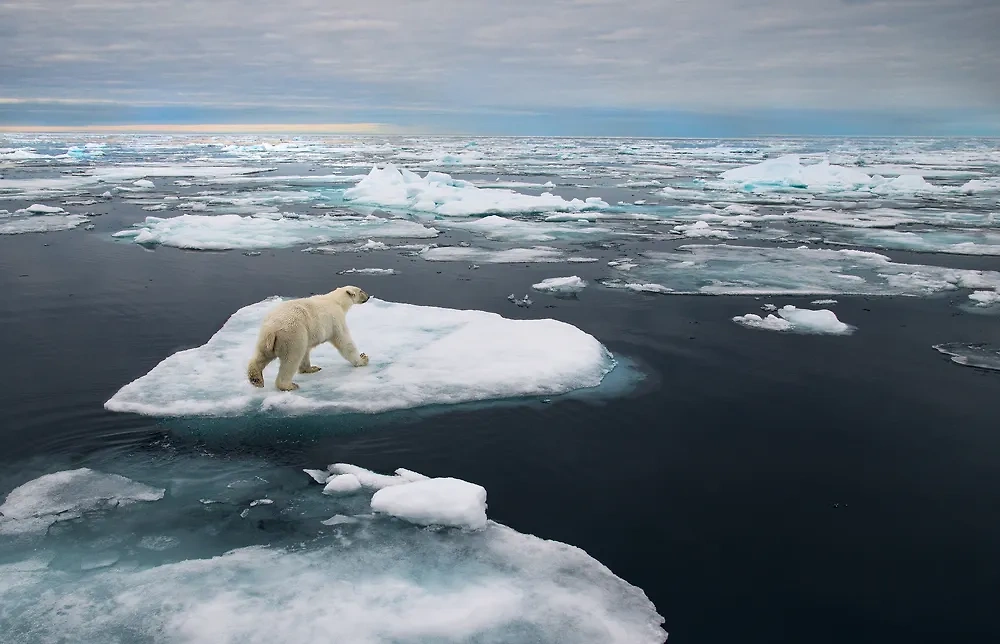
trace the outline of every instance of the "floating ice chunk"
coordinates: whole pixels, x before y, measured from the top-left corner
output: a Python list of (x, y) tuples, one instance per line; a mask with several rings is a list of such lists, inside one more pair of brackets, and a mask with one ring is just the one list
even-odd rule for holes
[(772, 314), (763, 319), (755, 314), (748, 314), (734, 317), (733, 321), (748, 327), (774, 331), (792, 331), (800, 333), (842, 335), (852, 334), (855, 328), (840, 321), (834, 312), (825, 309), (817, 310), (799, 309), (791, 305), (787, 305), (778, 310), (778, 317)]
[(872, 177), (856, 169), (831, 164), (825, 161), (818, 164), (806, 166), (801, 163), (798, 155), (785, 155), (755, 164), (725, 171), (720, 176), (725, 181), (739, 184), (746, 189), (763, 187), (810, 188), (828, 189), (859, 189), (871, 185)]
[(147, 179), (140, 179), (133, 182), (132, 185), (141, 188), (150, 189), (155, 188), (155, 184), (151, 181)]
[(346, 524), (352, 524), (361, 522), (357, 518), (343, 515), (341, 514), (337, 514), (330, 518), (322, 521), (321, 524), (330, 526)]
[(394, 269), (372, 268), (351, 268), (343, 270), (337, 272), (338, 275), (351, 274), (376, 275), (394, 275), (399, 274)]
[(344, 463), (336, 463), (328, 466), (328, 471), (341, 475), (352, 475), (365, 489), (380, 490), (386, 487), (400, 485), (418, 480), (424, 475), (404, 469), (405, 474), (401, 474), (399, 469), (395, 475), (383, 475), (355, 465)]
[(385, 302), (374, 298), (352, 309), (348, 321), (356, 344), (371, 357), (369, 366), (357, 369), (342, 359), (330, 345), (321, 345), (312, 351), (313, 363), (324, 367), (320, 373), (296, 376), (300, 389), (294, 392), (277, 392), (272, 385), (277, 362), (265, 371), (266, 388), (259, 390), (246, 381), (246, 368), (263, 318), (281, 299), (273, 298), (239, 309), (205, 345), (173, 354), (137, 380), (123, 387), (104, 405), (108, 410), (163, 416), (198, 415), (237, 415), (252, 411), (370, 413), (423, 406), (536, 395), (551, 395), (598, 386), (616, 362), (598, 340), (573, 326), (556, 320), (511, 320), (492, 313)]
[(1000, 303), (1000, 291), (996, 290), (981, 290), (974, 292), (968, 296), (978, 307), (988, 307)]
[(88, 217), (81, 215), (39, 215), (35, 216), (19, 217), (0, 219), (0, 235), (7, 235), (49, 232), (73, 229), (88, 221)]
[(50, 206), (36, 203), (26, 208), (15, 211), (15, 214), (25, 215), (28, 214), (56, 214), (65, 213), (65, 211), (62, 207)]
[(1000, 287), (1000, 272), (893, 263), (888, 257), (877, 253), (855, 250), (833, 250), (804, 247), (794, 248), (771, 248), (718, 244), (681, 246), (677, 252), (645, 252), (639, 264), (628, 272), (629, 281), (643, 281), (661, 285), (678, 293), (765, 295), (903, 295), (926, 296), (959, 288), (986, 289)]
[(27, 482), (10, 492), (0, 510), (0, 534), (15, 534), (43, 532), (54, 522), (81, 517), (84, 512), (101, 509), (108, 509), (142, 501), (156, 501), (163, 498), (165, 490), (152, 487), (115, 474), (109, 474), (84, 468), (48, 474)]
[(427, 479), (384, 488), (376, 492), (370, 501), (372, 509), (419, 525), (437, 525), (480, 530), (486, 526), (486, 491), (483, 487), (451, 477)]
[(302, 470), (307, 474), (317, 483), (325, 485), (330, 477), (330, 475), (327, 471), (323, 470), (307, 469)]
[(480, 248), (455, 246), (441, 246), (424, 249), (418, 253), (423, 259), (431, 261), (457, 261), (483, 263), (550, 263), (568, 261), (565, 252), (555, 248), (543, 246), (538, 246), (530, 248), (512, 248), (501, 250), (492, 250)]
[(437, 236), (438, 231), (410, 221), (377, 217), (337, 216), (278, 217), (227, 215), (185, 215), (169, 218), (149, 216), (134, 228), (117, 232), (114, 237), (127, 238), (138, 244), (156, 244), (196, 250), (219, 250), (287, 247), (302, 244), (352, 240), (372, 236), (402, 238), (429, 238)]
[(780, 317), (770, 314), (763, 318), (757, 314), (749, 313), (742, 316), (733, 317), (733, 321), (743, 326), (765, 330), (778, 331), (783, 331), (790, 330), (793, 326), (791, 322)]
[(848, 245), (860, 245), (884, 249), (907, 250), (917, 252), (942, 253), (963, 255), (1000, 256), (1000, 234), (981, 230), (957, 228), (948, 230), (899, 231), (895, 230), (874, 230), (852, 231), (848, 234), (832, 232), (823, 236), (826, 242)]
[(196, 165), (174, 165), (153, 164), (131, 166), (119, 165), (96, 167), (88, 170), (87, 174), (99, 181), (111, 183), (138, 180), (148, 177), (171, 178), (175, 177), (209, 179), (258, 174), (275, 171), (274, 167), (220, 166)]
[(429, 477), (414, 471), (403, 468), (398, 468), (394, 471), (396, 475), (408, 481), (416, 481), (425, 480), (429, 479)]
[(517, 298), (512, 292), (507, 299), (512, 302), (516, 304), (518, 307), (522, 307), (526, 308), (531, 306), (533, 302), (526, 293), (523, 298)]
[[(270, 505), (274, 504), (274, 500), (267, 498), (261, 498), (263, 499), (258, 499), (250, 502), (250, 507), (255, 507), (261, 505)], [(325, 488), (324, 491), (325, 493)]]
[(493, 213), (524, 213), (554, 211), (579, 211), (589, 209), (607, 208), (608, 204), (596, 198), (566, 200), (561, 197), (547, 193), (538, 196), (522, 194), (508, 189), (491, 188), (487, 189), (477, 187), (470, 182), (454, 179), (448, 174), (437, 172), (429, 172), (423, 177), (405, 169), (398, 169), (391, 163), (382, 168), (373, 167), (369, 174), (355, 186), (345, 191), (343, 196), (344, 200), (351, 203), (432, 213), (449, 216), (464, 216)]
[(811, 305), (834, 305), (838, 303), (838, 300), (834, 299), (818, 299), (810, 302)]
[(356, 492), (360, 490), (362, 486), (358, 478), (353, 474), (345, 473), (347, 474), (337, 474), (330, 477), (325, 485), (323, 492), (325, 494), (348, 494)]
[(477, 220), (441, 222), (445, 227), (464, 229), (480, 234), (490, 239), (524, 242), (545, 242), (554, 240), (592, 237), (596, 235), (608, 235), (613, 232), (608, 228), (567, 225), (556, 223), (545, 223), (514, 220), (495, 215), (491, 215)]
[(950, 357), (952, 362), (960, 365), (989, 370), (1000, 370), (1000, 348), (994, 345), (984, 344), (945, 343), (932, 346), (935, 350)]
[(630, 282), (611, 279), (613, 280), (599, 280), (603, 286), (610, 288), (628, 290), (633, 292), (667, 294), (672, 292), (672, 289), (655, 283), (646, 283)]
[(587, 286), (587, 282), (578, 276), (571, 276), (567, 277), (548, 278), (538, 283), (532, 285), (533, 289), (545, 292), (564, 295), (575, 294), (581, 291)]
[(771, 303), (766, 303), (760, 307), (760, 309), (766, 312), (773, 312), (778, 310), (777, 306)]
[(708, 238), (731, 239), (732, 235), (728, 231), (711, 228), (705, 221), (697, 221), (693, 223), (674, 226), (671, 231), (690, 238)]

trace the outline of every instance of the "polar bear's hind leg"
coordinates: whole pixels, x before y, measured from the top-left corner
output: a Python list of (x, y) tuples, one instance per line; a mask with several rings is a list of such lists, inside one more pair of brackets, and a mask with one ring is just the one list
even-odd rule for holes
[(311, 365), (310, 358), (310, 352), (307, 350), (305, 355), (302, 360), (298, 371), (302, 374), (308, 374), (315, 373), (321, 370), (321, 367)]
[(275, 383), (278, 390), (285, 391), (290, 391), (298, 389), (298, 385), (292, 381), (293, 376), (297, 373), (306, 355), (309, 351), (308, 338), (305, 328), (290, 334), (282, 334), (276, 347), (280, 362), (279, 370)]

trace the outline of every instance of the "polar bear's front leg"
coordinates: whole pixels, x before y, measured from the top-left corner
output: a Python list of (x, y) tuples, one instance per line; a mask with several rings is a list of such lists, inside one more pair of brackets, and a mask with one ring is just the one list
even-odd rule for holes
[(361, 367), (369, 364), (369, 360), (367, 355), (363, 353), (359, 354), (357, 348), (352, 339), (349, 332), (345, 327), (339, 337), (330, 338), (330, 342), (336, 348), (343, 358), (356, 367)]
[(310, 360), (310, 352), (307, 350), (305, 355), (302, 360), (299, 367), (299, 373), (305, 374), (309, 374), (317, 372), (321, 370), (321, 368), (317, 366), (312, 366)]

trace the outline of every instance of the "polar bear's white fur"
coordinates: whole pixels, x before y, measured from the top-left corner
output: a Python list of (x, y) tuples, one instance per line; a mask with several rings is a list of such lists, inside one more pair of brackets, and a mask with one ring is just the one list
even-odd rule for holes
[(275, 384), (278, 390), (289, 391), (299, 388), (291, 379), (297, 373), (316, 373), (321, 367), (311, 365), (309, 355), (312, 348), (324, 342), (330, 342), (347, 361), (357, 367), (366, 366), (369, 361), (366, 354), (359, 353), (346, 324), (346, 314), (352, 305), (366, 302), (370, 296), (357, 286), (344, 286), (324, 294), (282, 302), (267, 314), (261, 325), (254, 355), (249, 363), (247, 373), (249, 381), (256, 387), (264, 387), (263, 370), (274, 360), (279, 358), (280, 364)]

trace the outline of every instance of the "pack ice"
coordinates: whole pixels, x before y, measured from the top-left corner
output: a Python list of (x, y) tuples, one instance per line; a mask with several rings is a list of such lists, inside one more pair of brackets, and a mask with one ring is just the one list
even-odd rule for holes
[(129, 239), (138, 244), (155, 244), (195, 250), (214, 250), (280, 248), (294, 245), (350, 241), (370, 237), (397, 238), (431, 238), (437, 236), (438, 231), (411, 221), (371, 216), (282, 216), (196, 215), (185, 214), (170, 218), (147, 216), (143, 222), (135, 224), (133, 228), (114, 233), (113, 237)]
[[(676, 252), (646, 252), (629, 264), (611, 267), (624, 279), (658, 285), (676, 294), (694, 293), (718, 295), (831, 295), (838, 294), (927, 296), (960, 288), (993, 289), (1000, 287), (999, 272), (894, 263), (888, 256), (872, 252), (845, 249), (835, 250), (803, 246), (796, 248), (760, 247), (715, 244), (680, 246)], [(603, 281), (606, 287), (615, 282)]]
[(380, 412), (438, 404), (448, 404), (536, 395), (554, 395), (598, 386), (616, 364), (609, 351), (596, 339), (570, 324), (552, 320), (511, 320), (492, 313), (387, 302), (374, 298), (350, 310), (348, 323), (357, 346), (371, 358), (369, 366), (357, 369), (342, 359), (332, 346), (322, 344), (311, 352), (313, 364), (323, 367), (321, 372), (296, 377), (300, 390), (280, 393), (272, 385), (279, 364), (276, 360), (265, 372), (265, 389), (256, 389), (246, 380), (246, 370), (263, 316), (282, 299), (274, 297), (238, 310), (204, 346), (175, 353), (161, 362), (147, 374), (120, 389), (105, 405), (108, 410), (162, 416), (204, 415), (223, 416), (257, 412), (311, 413)]
[(798, 155), (789, 154), (755, 164), (728, 170), (720, 174), (721, 184), (709, 184), (713, 187), (723, 187), (727, 185), (751, 191), (762, 190), (801, 189), (826, 192), (863, 191), (886, 194), (933, 192), (941, 189), (925, 181), (921, 175), (905, 174), (892, 178), (869, 175), (859, 169), (833, 164), (825, 160), (809, 165), (804, 165)]
[[(20, 642), (53, 642), (71, 638), (91, 644), (120, 644), (125, 641), (276, 643), (334, 641), (356, 644), (415, 644), (429, 642), (623, 644), (662, 644), (667, 638), (662, 618), (642, 590), (629, 584), (579, 548), (521, 533), (485, 518), (485, 488), (453, 477), (430, 478), (400, 469), (407, 476), (385, 476), (343, 463), (330, 467), (372, 483), (353, 495), (323, 495), (318, 485), (296, 484), (296, 472), (242, 460), (181, 457), (162, 465), (122, 463), (122, 467), (144, 471), (147, 482), (169, 489), (167, 500), (134, 505), (125, 514), (116, 509), (82, 515), (63, 530), (33, 533), (16, 540), (0, 540), (0, 598), (4, 631)], [(36, 480), (25, 485), (40, 492)]]
[(374, 166), (367, 176), (342, 194), (347, 203), (438, 214), (446, 216), (465, 216), (494, 213), (533, 213), (549, 211), (578, 211), (608, 207), (607, 203), (597, 198), (567, 200), (547, 192), (537, 196), (519, 193), (509, 189), (491, 188), (480, 188), (469, 182), (456, 179), (445, 173), (428, 171), (424, 177), (408, 170), (398, 168), (390, 162), (382, 168)]

